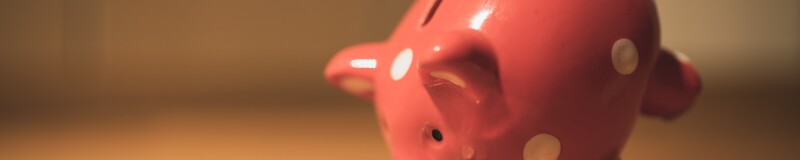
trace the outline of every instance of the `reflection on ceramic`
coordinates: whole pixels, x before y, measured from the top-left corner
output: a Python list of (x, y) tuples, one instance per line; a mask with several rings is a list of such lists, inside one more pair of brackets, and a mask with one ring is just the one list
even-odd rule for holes
[(520, 160), (524, 159), (609, 160), (617, 159), (639, 113), (669, 119), (677, 117), (691, 105), (700, 90), (699, 77), (685, 56), (661, 49), (658, 21), (653, 2), (649, 0), (588, 1), (583, 0), (417, 0), (390, 38), (385, 41), (361, 44), (346, 48), (331, 59), (324, 74), (331, 83), (356, 96), (375, 102), (377, 116), (394, 160), (463, 159)]

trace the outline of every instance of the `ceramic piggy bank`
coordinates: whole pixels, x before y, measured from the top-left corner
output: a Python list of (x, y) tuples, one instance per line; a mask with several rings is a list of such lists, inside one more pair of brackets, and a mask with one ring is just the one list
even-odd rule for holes
[(686, 57), (661, 48), (658, 18), (653, 0), (418, 0), (413, 5), (388, 40), (356, 45), (343, 50), (331, 59), (325, 71), (326, 80), (349, 93), (374, 102), (378, 121), (393, 158), (399, 160), (449, 160), (454, 159), (524, 160), (617, 160), (639, 113), (668, 119), (676, 117), (689, 107), (700, 90), (699, 77)]

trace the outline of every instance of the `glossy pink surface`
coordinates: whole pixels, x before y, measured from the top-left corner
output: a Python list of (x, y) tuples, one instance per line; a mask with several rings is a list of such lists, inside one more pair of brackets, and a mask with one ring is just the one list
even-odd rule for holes
[(657, 15), (652, 0), (625, 0), (603, 1), (567, 0), (557, 1), (535, 0), (419, 0), (413, 5), (390, 38), (386, 41), (361, 44), (345, 49), (332, 58), (325, 71), (326, 79), (354, 95), (375, 101), (377, 114), (384, 136), (394, 159), (407, 160), (442, 159), (478, 159), (509, 160), (525, 159), (608, 160), (619, 159), (619, 155), (639, 113), (673, 119), (689, 107), (700, 90), (700, 80), (692, 66), (680, 55), (661, 49)]

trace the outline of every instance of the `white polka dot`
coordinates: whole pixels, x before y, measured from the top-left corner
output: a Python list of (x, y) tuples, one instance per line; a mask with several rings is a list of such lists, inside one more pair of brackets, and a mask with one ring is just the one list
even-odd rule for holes
[(623, 38), (616, 41), (613, 46), (611, 56), (613, 65), (617, 72), (623, 75), (628, 75), (632, 73), (636, 70), (638, 63), (638, 50), (633, 42), (627, 38)]
[(353, 68), (362, 68), (373, 69), (377, 67), (377, 60), (373, 59), (354, 59), (350, 61), (350, 66)]
[(561, 144), (559, 140), (555, 137), (551, 135), (547, 134), (540, 134), (535, 136), (528, 141), (525, 146), (523, 155), (525, 160), (557, 160), (560, 154)]
[(404, 76), (408, 71), (411, 66), (413, 59), (413, 52), (412, 50), (407, 48), (400, 52), (394, 60), (391, 67), (390, 74), (391, 78), (396, 81), (402, 79)]
[(474, 159), (476, 150), (475, 149), (475, 148), (469, 145), (462, 147), (462, 159), (466, 160), (470, 160)]
[(678, 51), (674, 51), (674, 49), (671, 53), (681, 62), (686, 63), (691, 63), (691, 59), (686, 55), (682, 52)]

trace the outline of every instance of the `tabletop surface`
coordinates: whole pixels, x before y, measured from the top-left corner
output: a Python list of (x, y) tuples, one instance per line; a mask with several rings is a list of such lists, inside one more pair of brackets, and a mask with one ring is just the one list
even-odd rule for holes
[[(158, 102), (134, 102), (122, 104), (88, 104), (76, 108), (51, 106), (44, 110), (30, 109), (4, 113), (0, 126), (0, 159), (17, 160), (59, 159), (63, 160), (78, 159), (84, 160), (119, 159), (186, 160), (219, 159), (239, 160), (258, 159), (277, 159), (292, 160), (315, 159), (389, 159), (389, 154), (382, 140), (369, 103), (316, 104), (307, 102), (276, 104), (262, 102), (206, 102), (162, 101)], [(795, 123), (799, 122), (796, 95), (780, 96), (703, 96), (692, 110), (679, 119), (669, 122), (649, 117), (641, 117), (623, 154), (623, 159), (676, 160), (726, 159), (731, 160), (744, 159), (795, 159), (800, 157), (800, 141), (797, 137), (800, 131)]]

